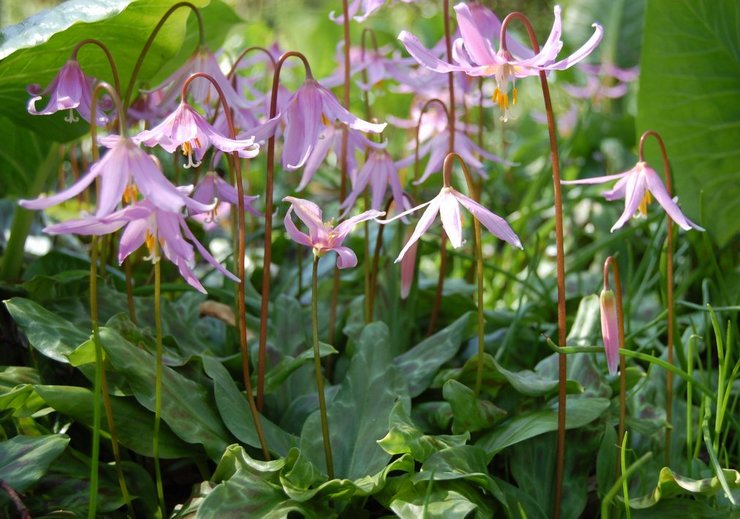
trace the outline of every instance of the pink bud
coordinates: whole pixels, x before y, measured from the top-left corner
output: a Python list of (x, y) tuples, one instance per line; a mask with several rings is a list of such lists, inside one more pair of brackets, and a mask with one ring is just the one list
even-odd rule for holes
[(418, 244), (418, 241), (412, 245), (404, 256), (401, 262), (401, 284), (400, 297), (405, 300), (408, 296), (413, 282), (415, 270)]
[(616, 299), (613, 291), (604, 289), (600, 295), (601, 322), (602, 334), (609, 373), (614, 376), (617, 372), (619, 360), (619, 344), (618, 321)]

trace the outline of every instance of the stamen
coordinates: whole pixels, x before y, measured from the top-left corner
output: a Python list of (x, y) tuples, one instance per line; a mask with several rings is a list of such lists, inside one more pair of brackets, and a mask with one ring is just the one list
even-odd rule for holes
[(513, 100), (512, 104), (515, 105), (517, 104), (517, 100), (518, 96), (517, 89), (516, 87), (513, 87)]
[[(182, 145), (183, 154), (188, 158), (188, 162), (184, 164), (184, 168), (188, 169), (192, 167), (198, 167), (202, 162), (193, 159), (193, 152), (194, 148), (190, 141), (185, 141)], [(198, 138), (194, 139), (195, 148), (200, 148), (200, 142)]]
[(68, 110), (68, 114), (64, 119), (65, 121), (71, 124), (71, 123), (78, 122), (79, 120), (74, 111), (74, 109), (70, 109)]
[(322, 112), (321, 117), (322, 124), (325, 126), (331, 126), (331, 122), (326, 115)]
[(650, 192), (646, 190), (644, 195), (638, 207), (638, 210), (642, 217), (647, 217), (647, 206), (651, 203), (652, 199)]
[(138, 200), (139, 191), (136, 185), (132, 184), (128, 184), (125, 189), (123, 195), (123, 199), (126, 204), (132, 204)]
[(158, 248), (156, 248), (157, 242), (156, 236), (151, 233), (148, 228), (145, 232), (145, 243), (150, 254), (144, 259), (150, 260), (154, 263), (159, 262)]

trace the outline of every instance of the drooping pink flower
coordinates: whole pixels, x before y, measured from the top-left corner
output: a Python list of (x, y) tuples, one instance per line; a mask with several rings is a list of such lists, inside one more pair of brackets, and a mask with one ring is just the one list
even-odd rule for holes
[[(38, 84), (29, 85), (27, 91), (33, 96), (28, 100), (27, 111), (33, 115), (49, 115), (65, 109), (69, 112), (64, 120), (70, 123), (78, 121), (74, 113), (75, 109), (85, 121), (90, 122), (91, 117), (92, 87), (95, 80), (84, 75), (76, 59), (69, 59), (49, 85), (42, 91)], [(101, 110), (99, 103), (95, 119), (96, 125), (103, 126), (109, 122), (108, 116)], [(40, 110), (36, 109), (36, 103), (48, 94), (50, 97), (46, 107)]]
[(637, 79), (638, 75), (638, 68), (622, 69), (613, 65), (608, 63), (597, 65), (581, 63), (578, 68), (584, 72), (586, 77), (586, 84), (582, 86), (570, 84), (565, 84), (564, 88), (572, 97), (580, 99), (588, 99), (595, 103), (599, 103), (602, 99), (623, 97), (628, 91), (629, 83)]
[[(386, 3), (386, 0), (353, 0), (348, 7), (348, 16), (359, 22), (365, 21), (370, 15), (376, 11)], [(333, 21), (338, 24), (344, 23), (344, 17), (342, 13), (337, 14), (333, 11), (329, 14), (329, 18)], [(418, 0), (399, 0), (405, 3), (412, 3)], [(362, 13), (360, 16), (356, 14), (362, 9)]]
[(185, 206), (194, 211), (209, 211), (213, 205), (205, 205), (191, 199), (167, 180), (155, 160), (135, 144), (131, 139), (117, 135), (111, 135), (100, 139), (100, 143), (111, 149), (100, 160), (92, 165), (89, 172), (82, 176), (75, 184), (60, 192), (50, 196), (42, 196), (33, 200), (21, 200), (18, 204), (27, 209), (38, 210), (47, 208), (67, 200), (79, 194), (97, 178), (101, 180), (97, 204), (96, 217), (103, 217), (115, 211), (122, 199), (129, 203), (136, 202), (139, 192), (155, 206), (165, 211), (178, 212)]
[(675, 223), (685, 230), (695, 229), (701, 231), (705, 230), (687, 218), (682, 212), (676, 202), (671, 198), (658, 174), (643, 161), (639, 161), (632, 169), (622, 173), (570, 181), (561, 181), (563, 185), (582, 184), (599, 184), (617, 180), (615, 186), (610, 190), (603, 193), (604, 197), (610, 201), (621, 199), (625, 199), (625, 208), (621, 216), (611, 228), (611, 233), (620, 228), (632, 217), (639, 212), (643, 217), (647, 215), (647, 207), (653, 196)]
[(620, 346), (619, 342), (618, 323), (617, 305), (615, 295), (613, 291), (608, 289), (603, 289), (600, 295), (600, 311), (602, 335), (609, 373), (614, 376), (617, 372), (619, 361), (619, 350)]
[[(316, 204), (310, 201), (288, 196), (282, 200), (291, 204), (284, 218), (284, 223), (289, 237), (295, 242), (312, 248), (316, 256), (322, 256), (331, 250), (337, 253), (337, 267), (341, 269), (354, 267), (357, 263), (357, 258), (354, 252), (348, 247), (341, 245), (357, 224), (382, 216), (384, 212), (373, 210), (366, 211), (344, 221), (335, 227), (331, 221), (326, 223), (322, 219), (322, 211)], [(307, 226), (309, 233), (306, 234), (298, 230), (293, 221), (291, 216), (294, 211), (302, 222)]]
[(259, 145), (255, 144), (253, 138), (237, 140), (224, 137), (187, 103), (182, 101), (176, 110), (157, 126), (149, 130), (144, 130), (134, 137), (134, 141), (151, 147), (159, 145), (168, 152), (172, 153), (180, 146), (187, 159), (185, 168), (197, 167), (208, 149), (211, 145), (226, 153), (235, 151), (243, 158), (253, 158), (259, 153)]
[[(236, 188), (224, 180), (215, 171), (209, 171), (195, 188), (192, 195), (192, 199), (203, 204), (211, 204), (216, 203), (216, 205), (212, 210), (208, 212), (210, 221), (215, 221), (224, 209), (228, 210), (230, 204), (238, 205), (238, 193)], [(263, 216), (253, 205), (259, 196), (243, 195), (244, 210), (257, 217)], [(190, 212), (196, 214), (203, 214), (199, 212)]]
[[(458, 249), (462, 244), (462, 216), (460, 210), (460, 205), (467, 209), (487, 230), (499, 238), (519, 248), (523, 248), (521, 242), (516, 234), (506, 221), (483, 206), (449, 186), (444, 186), (438, 195), (430, 201), (409, 210), (405, 214), (413, 212), (426, 207), (415, 228), (413, 233), (394, 262), (399, 262), (409, 250), (431, 226), (439, 212), (443, 227), (453, 247)], [(405, 213), (401, 213), (393, 219), (401, 217)]]
[(221, 273), (237, 283), (239, 279), (222, 266), (195, 237), (188, 227), (181, 213), (162, 210), (146, 199), (102, 218), (91, 217), (69, 221), (49, 226), (43, 230), (50, 234), (106, 235), (125, 227), (120, 239), (119, 248), (119, 263), (122, 263), (125, 258), (143, 245), (147, 246), (150, 260), (156, 262), (160, 260), (159, 251), (176, 266), (186, 282), (200, 292), (207, 292), (192, 270), (195, 264), (194, 246), (205, 260)]
[[(549, 36), (539, 53), (533, 56), (516, 56), (518, 50), (514, 47), (509, 48), (508, 38), (506, 48), (495, 51), (485, 27), (481, 23), (481, 18), (476, 16), (466, 4), (460, 3), (455, 8), (461, 38), (454, 41), (453, 48), (453, 56), (454, 64), (444, 61), (424, 47), (415, 35), (403, 30), (398, 37), (411, 55), (423, 66), (437, 72), (444, 73), (462, 71), (471, 76), (494, 77), (497, 84), (494, 99), (503, 112), (502, 118), (506, 119), (509, 106), (509, 86), (514, 84), (515, 79), (539, 74), (540, 71), (564, 70), (586, 58), (599, 44), (603, 36), (603, 29), (599, 24), (593, 24), (595, 32), (584, 45), (571, 55), (561, 60), (556, 59), (563, 45), (561, 38), (562, 27), (560, 6), (555, 6), (554, 11), (555, 20)], [(517, 92), (514, 86), (512, 105), (516, 104)]]
[(354, 182), (352, 190), (340, 207), (349, 212), (354, 205), (356, 200), (369, 185), (371, 190), (371, 209), (381, 210), (387, 189), (390, 187), (394, 201), (399, 212), (409, 208), (401, 186), (397, 167), (387, 150), (372, 150)]

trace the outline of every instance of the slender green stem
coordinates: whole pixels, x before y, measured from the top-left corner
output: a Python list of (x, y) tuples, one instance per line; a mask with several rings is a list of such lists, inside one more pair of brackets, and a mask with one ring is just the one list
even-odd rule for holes
[(319, 257), (314, 254), (312, 276), (312, 311), (311, 315), (312, 323), (312, 340), (314, 359), (315, 373), (319, 403), (323, 441), (328, 479), (334, 479), (334, 470), (326, 404), (324, 390), (324, 383), (321, 368), (318, 329), (318, 269)]
[[(567, 315), (566, 304), (564, 238), (560, 167), (555, 118), (546, 74), (544, 70), (540, 70), (539, 74), (548, 125), (554, 196), (555, 216), (556, 251), (558, 334), (558, 343), (561, 347), (566, 345), (567, 332)], [(553, 505), (553, 519), (559, 519), (561, 511), (562, 490), (564, 471), (565, 448), (567, 360), (567, 355), (560, 355), (558, 369), (559, 388), (558, 395), (558, 420), (556, 468), (555, 499)], [(538, 54), (540, 50), (534, 30), (528, 18), (521, 13), (515, 12), (508, 15), (502, 23), (500, 33), (500, 48), (503, 52), (507, 52), (506, 39), (506, 31), (509, 24), (512, 20), (519, 20), (526, 28), (534, 53)]]
[(124, 261), (125, 278), (127, 298), (127, 304), (129, 313), (129, 317), (132, 323), (136, 325), (138, 321), (137, 320), (136, 311), (133, 293), (134, 292), (132, 266), (132, 257), (128, 256)]
[[(624, 311), (623, 307), (621, 278), (617, 262), (612, 256), (609, 256), (604, 263), (604, 290), (608, 289), (609, 266), (613, 272), (616, 297), (618, 334), (619, 348), (622, 349), (626, 348), (624, 333)], [(626, 364), (624, 355), (620, 355), (620, 388), (619, 399), (620, 403), (619, 416), (618, 444), (622, 444), (625, 432), (626, 412)]]
[(97, 274), (98, 252), (98, 237), (93, 235), (91, 244), (90, 287), (90, 306), (93, 334), (93, 340), (95, 348), (95, 377), (93, 397), (93, 435), (91, 461), (90, 486), (90, 492), (88, 512), (88, 519), (95, 518), (97, 511), (97, 505), (99, 473), (100, 432), (101, 416), (101, 400), (103, 359), (99, 334), (97, 308)]
[(131, 99), (138, 75), (143, 65), (144, 60), (154, 41), (157, 35), (169, 17), (178, 9), (182, 7), (190, 8), (196, 16), (198, 22), (199, 32), (199, 47), (205, 46), (205, 31), (202, 16), (198, 8), (190, 2), (179, 2), (171, 7), (162, 17), (153, 30), (143, 47), (137, 59), (123, 99), (123, 113), (126, 113), (130, 105)]
[(607, 493), (604, 498), (601, 505), (601, 519), (609, 519), (609, 505), (619, 491), (623, 481), (625, 481), (641, 466), (652, 457), (652, 452), (648, 452), (640, 458), (625, 471), (622, 474), (618, 480), (614, 484)]
[[(157, 493), (161, 517), (165, 516), (165, 506), (162, 477), (159, 456), (159, 438), (161, 418), (162, 394), (163, 362), (163, 340), (161, 313), (161, 261), (157, 259), (154, 264), (155, 285), (154, 298), (154, 314), (156, 334), (155, 386), (155, 414), (153, 438), (153, 453)], [(154, 246), (158, 250), (158, 244)]]
[[(626, 464), (626, 455), (628, 439), (628, 434), (626, 431), (620, 442), (620, 463), (621, 473), (626, 473), (627, 469)], [(627, 478), (622, 478), (622, 482), (623, 500), (627, 519), (631, 519), (631, 511), (629, 503), (629, 487)]]
[[(716, 451), (712, 444), (711, 435), (709, 425), (710, 412), (708, 410), (702, 422), (703, 437), (706, 449), (710, 459), (710, 463), (726, 496), (733, 505), (737, 504), (730, 490), (722, 468), (719, 461)], [(704, 406), (707, 410), (711, 409), (711, 405), (708, 404)]]
[[(686, 405), (686, 433), (687, 465), (687, 472), (690, 477), (692, 474), (692, 452), (693, 430), (693, 382), (687, 382)], [(687, 358), (687, 374), (690, 380), (693, 374), (695, 343), (699, 336), (693, 335), (689, 338)]]

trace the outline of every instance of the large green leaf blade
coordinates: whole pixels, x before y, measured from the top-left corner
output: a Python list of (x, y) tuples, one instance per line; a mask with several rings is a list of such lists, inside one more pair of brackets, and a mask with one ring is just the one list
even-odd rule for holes
[[(637, 126), (639, 131), (656, 130), (663, 138), (671, 161), (676, 194), (680, 196), (681, 206), (690, 218), (705, 226), (721, 246), (727, 244), (740, 229), (740, 82), (740, 4), (734, 0), (652, 0), (647, 4), (639, 89)], [(649, 144), (648, 160), (657, 168), (661, 164), (656, 145)]]
[(65, 435), (48, 435), (40, 437), (16, 436), (0, 444), (0, 473), (4, 482), (17, 491), (22, 491), (41, 478), (46, 472), (51, 464), (65, 449), (71, 438)]

